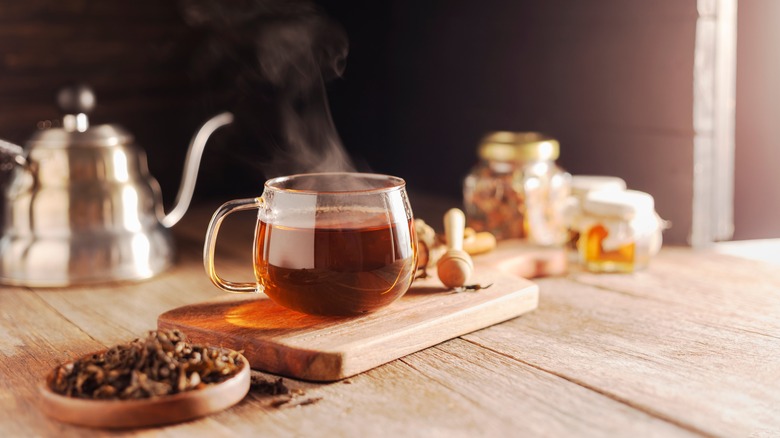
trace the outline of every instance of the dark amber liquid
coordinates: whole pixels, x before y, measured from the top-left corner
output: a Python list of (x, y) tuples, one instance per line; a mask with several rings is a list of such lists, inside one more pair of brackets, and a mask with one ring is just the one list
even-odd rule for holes
[(314, 315), (358, 315), (374, 311), (391, 303), (403, 295), (411, 284), (416, 261), (416, 240), (411, 223), (387, 224), (368, 227), (343, 227), (335, 225), (325, 225), (312, 228), (271, 225), (261, 221), (258, 224), (255, 260), (255, 273), (266, 294), (277, 303), (291, 309)]

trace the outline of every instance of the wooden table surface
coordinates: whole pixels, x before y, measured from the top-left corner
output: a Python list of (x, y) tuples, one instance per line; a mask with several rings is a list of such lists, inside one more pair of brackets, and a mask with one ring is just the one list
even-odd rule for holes
[[(265, 436), (675, 436), (780, 437), (780, 272), (774, 265), (685, 248), (664, 248), (647, 270), (630, 275), (596, 275), (574, 270), (564, 277), (536, 279), (541, 291), (539, 308), (524, 316), (451, 340), (339, 382), (322, 384), (285, 379), (286, 386), (303, 391), (309, 403), (274, 404), (278, 397), (252, 392), (236, 406), (205, 418), (167, 427), (126, 431), (122, 435), (204, 436), (208, 437)], [(192, 210), (175, 229), (179, 257), (174, 269), (143, 283), (63, 289), (0, 288), (0, 437), (110, 435), (116, 432), (86, 429), (51, 421), (38, 410), (38, 386), (47, 372), (61, 362), (141, 336), (155, 328), (158, 315), (173, 308), (222, 295), (208, 280), (201, 262), (203, 237), (211, 208)], [(251, 279), (251, 213), (222, 230), (218, 269), (228, 278)]]

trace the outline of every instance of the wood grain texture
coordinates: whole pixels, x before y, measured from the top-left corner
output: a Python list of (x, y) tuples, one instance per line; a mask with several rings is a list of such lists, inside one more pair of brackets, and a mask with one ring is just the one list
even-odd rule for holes
[(777, 316), (780, 312), (780, 275), (769, 267), (733, 258), (691, 253), (687, 250), (670, 249), (653, 261), (650, 269), (631, 275), (601, 275), (574, 273), (567, 279), (539, 279), (543, 297), (539, 310), (525, 319), (522, 327), (511, 322), (464, 338), (598, 392), (694, 432), (717, 436), (747, 436), (780, 430), (776, 409), (780, 402), (780, 341)]
[(389, 306), (365, 316), (344, 318), (320, 317), (306, 315), (277, 306), (263, 294), (236, 295), (171, 310), (159, 316), (158, 325), (161, 329), (180, 329), (198, 343), (222, 346), (243, 351), (253, 368), (296, 378), (317, 381), (331, 381), (345, 378), (450, 339), (521, 315), (536, 308), (538, 303), (538, 287), (531, 282), (480, 265), (477, 258), (473, 282), (491, 287), (475, 292), (455, 292), (442, 286), (433, 274), (427, 279), (416, 281), (405, 295)]
[[(568, 275), (535, 280), (541, 287), (539, 308), (523, 316), (436, 345), (338, 382), (326, 384), (284, 379), (291, 390), (304, 392), (285, 404), (283, 396), (270, 396), (254, 391), (230, 409), (197, 420), (166, 427), (130, 430), (122, 436), (217, 437), (262, 434), (272, 436), (383, 436), (392, 435), (438, 437), (508, 436), (663, 437), (714, 436), (774, 436), (780, 428), (775, 407), (780, 405), (778, 319), (780, 300), (780, 273), (770, 265), (681, 248), (664, 248), (645, 271), (627, 275), (595, 275), (572, 269)], [(88, 430), (50, 420), (39, 408), (38, 385), (56, 364), (136, 337), (155, 327), (158, 314), (185, 305), (203, 302), (226, 295), (211, 285), (202, 269), (201, 256), (205, 226), (212, 208), (196, 208), (176, 230), (179, 257), (175, 268), (147, 282), (58, 290), (0, 287), (0, 436), (117, 436), (101, 430)], [(250, 249), (242, 247), (253, 231), (243, 229), (241, 221), (226, 229), (220, 271), (234, 279), (251, 272)]]

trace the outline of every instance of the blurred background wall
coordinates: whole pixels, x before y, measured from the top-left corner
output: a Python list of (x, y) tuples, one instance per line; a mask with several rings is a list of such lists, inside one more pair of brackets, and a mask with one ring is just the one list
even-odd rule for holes
[(735, 225), (734, 239), (780, 238), (780, 2), (773, 0), (741, 0), (738, 9), (736, 128), (734, 217)]
[[(654, 194), (659, 213), (674, 225), (664, 236), (668, 242), (685, 243), (690, 233), (693, 171), (692, 84), (697, 11), (695, 0), (596, 0), (572, 2), (563, 0), (419, 1), (366, 2), (355, 0), (320, 0), (314, 3), (344, 29), (350, 42), (344, 75), (327, 83), (329, 102), (336, 128), (357, 169), (396, 174), (407, 179), (412, 192), (429, 193), (459, 202), (462, 179), (476, 159), (475, 150), (480, 137), (488, 130), (541, 130), (561, 139), (561, 165), (576, 174), (608, 174), (623, 177), (630, 187)], [(215, 64), (224, 71), (217, 75), (205, 73), (204, 58), (215, 55), (209, 32), (186, 18), (191, 1), (0, 0), (0, 137), (23, 143), (40, 121), (60, 116), (54, 102), (57, 89), (67, 83), (86, 82), (94, 88), (99, 103), (91, 118), (93, 123), (121, 123), (136, 135), (138, 143), (147, 151), (151, 171), (161, 183), (168, 205), (175, 194), (188, 141), (200, 122), (225, 108), (237, 112), (239, 124), (217, 135), (207, 149), (195, 199), (226, 198), (259, 194), (276, 146), (268, 140), (277, 121), (271, 99), (263, 89), (255, 92), (232, 82), (230, 72), (254, 61), (252, 49), (239, 51)], [(755, 199), (738, 179), (753, 164), (740, 154), (741, 143), (772, 144), (775, 125), (767, 115), (757, 138), (754, 117), (744, 117), (756, 105), (740, 106), (738, 93), (737, 237), (780, 237), (778, 221), (764, 221), (747, 212)], [(750, 16), (761, 18), (761, 7), (777, 9), (773, 0), (740, 3), (740, 61), (748, 68), (762, 69), (769, 49), (750, 54), (747, 38), (764, 39), (772, 36), (769, 18), (764, 17), (762, 28), (742, 33)], [(759, 84), (743, 85), (737, 91), (758, 100), (767, 99)], [(767, 74), (762, 78), (777, 96), (777, 83)], [(228, 35), (220, 43), (229, 44), (236, 35)], [(738, 68), (740, 79), (751, 74)]]

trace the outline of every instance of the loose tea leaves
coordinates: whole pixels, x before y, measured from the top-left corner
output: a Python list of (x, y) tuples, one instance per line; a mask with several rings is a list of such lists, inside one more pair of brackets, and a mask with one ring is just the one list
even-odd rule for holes
[(90, 355), (57, 367), (48, 383), (54, 392), (70, 397), (90, 399), (117, 399), (124, 400), (150, 398), (202, 388), (206, 385), (224, 381), (237, 373), (242, 365), (239, 353), (231, 350), (195, 345), (188, 342), (185, 335), (177, 330), (161, 332), (150, 331), (145, 339), (136, 339), (129, 343), (115, 346), (103, 352)]
[(282, 378), (271, 381), (265, 379), (257, 373), (252, 372), (250, 377), (251, 379), (250, 390), (254, 393), (266, 395), (272, 395), (289, 394), (290, 390), (284, 383)]
[(284, 381), (281, 377), (274, 380), (268, 380), (259, 373), (251, 371), (251, 382), (250, 391), (254, 394), (264, 396), (271, 396), (275, 398), (267, 405), (274, 408), (284, 408), (304, 406), (316, 403), (323, 399), (321, 397), (316, 397), (300, 398), (306, 394), (304, 390), (299, 388), (291, 389), (285, 385)]

